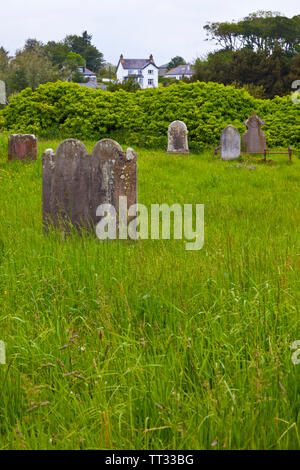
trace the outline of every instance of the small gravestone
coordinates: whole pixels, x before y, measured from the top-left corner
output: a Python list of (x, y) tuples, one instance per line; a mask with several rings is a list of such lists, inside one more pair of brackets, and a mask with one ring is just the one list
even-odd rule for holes
[(5, 82), (1, 80), (0, 81), (0, 105), (5, 105), (6, 103), (6, 91)]
[(117, 215), (119, 210), (119, 196), (127, 196), (127, 208), (137, 203), (137, 154), (130, 148), (124, 152), (118, 143), (110, 139), (103, 139), (96, 143), (91, 155), (88, 154), (84, 144), (75, 139), (68, 139), (59, 144), (55, 154), (52, 149), (46, 150), (42, 157), (43, 201), (43, 221), (46, 229), (51, 225), (61, 228), (67, 232), (71, 223), (80, 232), (83, 227), (92, 231), (97, 223), (96, 211), (99, 205), (110, 204), (116, 209)]
[(188, 141), (187, 137), (188, 131), (186, 126), (184, 122), (177, 120), (172, 122), (169, 126), (168, 131), (168, 144), (167, 153), (178, 154), (189, 154)]
[(37, 139), (34, 135), (26, 134), (14, 134), (9, 136), (8, 143), (8, 160), (15, 160), (26, 161), (31, 160), (35, 161), (37, 158)]
[(244, 134), (242, 139), (243, 143), (243, 148), (245, 152), (254, 153), (263, 153), (266, 148), (266, 135), (262, 132), (261, 127), (266, 124), (256, 113), (254, 113), (243, 123), (248, 129)]
[(241, 149), (241, 140), (239, 132), (234, 126), (229, 125), (223, 129), (221, 136), (221, 145), (220, 147), (221, 159), (225, 160), (229, 160), (236, 159), (240, 157)]

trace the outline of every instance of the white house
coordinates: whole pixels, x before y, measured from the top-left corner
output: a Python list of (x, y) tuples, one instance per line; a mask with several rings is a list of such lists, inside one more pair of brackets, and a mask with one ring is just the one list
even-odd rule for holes
[(121, 55), (117, 67), (116, 72), (117, 80), (121, 83), (125, 82), (130, 79), (132, 79), (139, 84), (142, 89), (158, 87), (158, 68), (154, 62), (153, 56), (150, 55), (149, 59), (124, 59), (123, 55)]
[(184, 65), (180, 65), (170, 70), (165, 74), (164, 75), (165, 78), (171, 78), (175, 79), (180, 80), (184, 77), (189, 78), (191, 78), (194, 73), (194, 71), (190, 64), (186, 64)]
[(78, 68), (77, 66), (78, 71), (82, 73), (84, 75), (84, 79), (88, 82), (92, 81), (97, 83), (97, 75), (93, 72), (88, 69), (84, 66), (79, 66)]

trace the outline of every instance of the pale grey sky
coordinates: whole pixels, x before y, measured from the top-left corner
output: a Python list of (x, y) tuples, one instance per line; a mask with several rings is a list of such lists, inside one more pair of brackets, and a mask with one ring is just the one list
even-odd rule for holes
[(105, 60), (116, 64), (121, 53), (128, 58), (145, 58), (152, 52), (157, 66), (166, 63), (175, 55), (182, 55), (188, 62), (216, 47), (210, 42), (206, 42), (203, 27), (207, 21), (219, 21), (239, 19), (257, 10), (279, 11), (289, 17), (299, 14), (299, 5), (298, 0), (254, 0), (250, 2), (239, 0), (226, 1), (222, 0), (67, 0), (14, 0), (0, 1), (0, 44), (13, 55), (17, 48), (21, 48), (28, 37), (38, 39), (44, 42), (63, 39), (67, 34), (81, 34), (84, 30), (93, 35), (93, 42), (104, 55)]

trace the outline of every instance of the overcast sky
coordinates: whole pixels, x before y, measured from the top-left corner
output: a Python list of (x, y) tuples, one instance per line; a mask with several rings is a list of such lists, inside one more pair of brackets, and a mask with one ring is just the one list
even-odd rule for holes
[(121, 53), (127, 58), (147, 58), (151, 52), (157, 65), (166, 64), (174, 55), (182, 55), (188, 62), (216, 47), (211, 42), (207, 42), (203, 26), (209, 21), (237, 20), (257, 10), (279, 11), (289, 17), (299, 14), (299, 5), (298, 0), (254, 0), (250, 2), (239, 0), (226, 1), (222, 0), (76, 0), (9, 0), (4, 2), (0, 0), (0, 44), (13, 55), (16, 49), (22, 47), (27, 38), (35, 38), (44, 42), (63, 39), (67, 34), (81, 34), (84, 30), (93, 35), (93, 42), (104, 55), (105, 60), (116, 64)]

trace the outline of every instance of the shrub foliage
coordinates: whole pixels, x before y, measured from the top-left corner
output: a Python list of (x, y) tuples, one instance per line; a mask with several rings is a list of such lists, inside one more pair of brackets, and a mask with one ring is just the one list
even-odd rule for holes
[(254, 110), (268, 123), (263, 129), (267, 136), (267, 143), (270, 148), (292, 146), (300, 148), (300, 121), (299, 117), (300, 105), (293, 104), (290, 96), (276, 97), (271, 100), (256, 99), (245, 90), (210, 82), (210, 83), (197, 82), (188, 84), (182, 83), (165, 88), (149, 89), (131, 93), (121, 90), (114, 92), (89, 89), (75, 83), (59, 82), (40, 85), (35, 92), (28, 88), (10, 98), (8, 106), (0, 112), (0, 129), (18, 133), (33, 133), (41, 137), (73, 137), (96, 140), (105, 137), (115, 138), (126, 144), (150, 147), (161, 147), (166, 145), (168, 125), (174, 120), (179, 119), (185, 122), (189, 131), (189, 140), (191, 148), (195, 150), (216, 145), (219, 141), (222, 130), (228, 123), (236, 126), (242, 134), (246, 130), (243, 122)]

